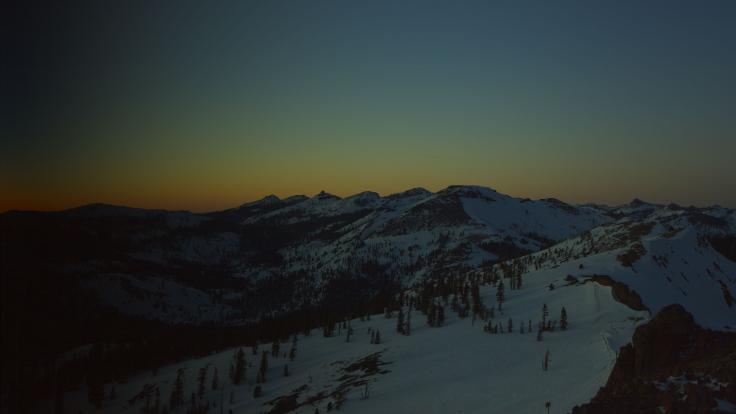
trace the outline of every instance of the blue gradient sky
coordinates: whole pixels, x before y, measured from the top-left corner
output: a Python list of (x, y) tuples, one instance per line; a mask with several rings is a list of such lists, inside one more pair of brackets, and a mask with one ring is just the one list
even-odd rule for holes
[(435, 190), (456, 182), (486, 185), (512, 195), (536, 198), (554, 196), (567, 201), (618, 203), (637, 197), (658, 202), (736, 205), (736, 3), (729, 1), (697, 2), (586, 1), (572, 2), (341, 1), (183, 2), (94, 2), (25, 10), (18, 29), (24, 49), (6, 78), (16, 93), (0, 146), (0, 210), (15, 208), (56, 209), (96, 201), (140, 206), (200, 210), (225, 208), (272, 193), (282, 196), (324, 190), (344, 195), (371, 189), (385, 194), (419, 185)]

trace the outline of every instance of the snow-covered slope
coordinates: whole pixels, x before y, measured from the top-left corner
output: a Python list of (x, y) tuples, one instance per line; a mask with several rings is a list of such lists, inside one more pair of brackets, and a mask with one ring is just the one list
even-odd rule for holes
[[(619, 346), (628, 342), (635, 327), (646, 319), (646, 312), (636, 312), (613, 300), (610, 289), (592, 282), (563, 286), (558, 272), (545, 270), (526, 274), (523, 289), (508, 292), (503, 315), (497, 314), (493, 321), (506, 328), (508, 319), (514, 322), (513, 333), (484, 333), (482, 320), (462, 319), (448, 310), (445, 326), (430, 328), (421, 312), (413, 311), (411, 336), (396, 334), (396, 316), (386, 320), (384, 315), (373, 315), (369, 321), (351, 320), (354, 335), (346, 342), (346, 330), (328, 339), (315, 329), (310, 336), (298, 335), (295, 361), (290, 361), (286, 356), (291, 347), (291, 339), (282, 343), (279, 357), (270, 356), (265, 383), (261, 384), (263, 396), (253, 398), (261, 351), (272, 349), (269, 343), (262, 345), (256, 356), (246, 347), (245, 357), (248, 362), (244, 383), (234, 386), (227, 376), (235, 349), (161, 368), (156, 374), (146, 373), (115, 386), (116, 399), (104, 401), (102, 413), (137, 412), (146, 404), (146, 396), (130, 404), (133, 397), (148, 389), (151, 396), (148, 404), (155, 405), (155, 389), (159, 391), (161, 405), (167, 404), (178, 371), (182, 369), (185, 382), (183, 407), (172, 412), (183, 412), (190, 407), (190, 396), (197, 393), (197, 374), (202, 367), (206, 369), (206, 391), (197, 404), (209, 404), (211, 412), (219, 412), (219, 404), (224, 403), (224, 412), (239, 413), (285, 412), (305, 413), (324, 412), (344, 396), (340, 412), (351, 413), (397, 412), (410, 413), (485, 413), (490, 412), (537, 413), (543, 410), (546, 401), (550, 401), (554, 412), (567, 412), (575, 405), (588, 401), (605, 382), (612, 368)], [(550, 308), (550, 319), (557, 319), (563, 305), (568, 312), (570, 325), (566, 331), (544, 332), (542, 341), (537, 341), (535, 333), (520, 333), (519, 325), (540, 320), (544, 303)], [(84, 388), (65, 397), (69, 406), (90, 409)], [(495, 305), (495, 287), (480, 288), (485, 304)], [(217, 367), (220, 390), (211, 390), (211, 382)], [(542, 361), (547, 350), (550, 354), (549, 371), (542, 371)], [(380, 332), (381, 344), (371, 344), (371, 333)], [(553, 290), (546, 288), (551, 282), (561, 286)], [(284, 365), (288, 365), (289, 377), (283, 375)]]
[[(115, 383), (116, 398), (104, 400), (102, 412), (138, 412), (159, 393), (160, 405), (167, 402), (177, 372), (184, 372), (186, 403), (175, 412), (186, 412), (199, 370), (205, 367), (208, 385), (217, 366), (222, 393), (207, 388), (198, 403), (217, 404), (236, 413), (263, 412), (324, 412), (343, 398), (347, 412), (540, 412), (550, 400), (553, 412), (564, 412), (589, 400), (607, 380), (619, 348), (630, 341), (634, 328), (666, 305), (681, 304), (702, 327), (725, 331), (736, 330), (736, 214), (731, 209), (661, 206), (638, 201), (615, 207), (592, 205), (572, 206), (555, 199), (533, 200), (513, 198), (481, 186), (452, 186), (434, 194), (421, 188), (383, 197), (371, 191), (344, 198), (325, 193), (282, 200), (272, 196), (229, 210), (202, 215), (96, 206), (52, 214), (16, 214), (3, 217), (4, 247), (9, 252), (11, 280), (23, 281), (29, 264), (60, 291), (46, 297), (44, 306), (59, 297), (58, 312), (76, 319), (85, 305), (74, 300), (82, 292), (131, 319), (149, 319), (214, 333), (245, 324), (258, 333), (265, 321), (279, 327), (268, 335), (300, 332), (296, 360), (272, 356), (262, 397), (253, 397), (260, 355), (247, 354), (248, 365), (245, 384), (231, 385), (227, 375), (233, 349), (139, 374)], [(502, 315), (497, 311), (492, 323), (505, 329), (511, 318), (514, 333), (490, 334), (484, 330), (482, 316), (462, 318), (447, 307), (444, 327), (429, 327), (422, 312), (413, 311), (411, 336), (396, 334), (396, 319), (374, 314), (369, 321), (352, 320), (354, 334), (347, 344), (344, 333), (326, 339), (314, 328), (310, 337), (300, 335), (305, 325), (323, 323), (325, 315), (354, 315), (396, 304), (399, 292), (420, 302), (428, 286), (474, 283), (504, 276), (507, 284), (522, 273), (523, 289), (507, 290)], [(556, 320), (563, 305), (568, 310), (570, 329), (544, 333), (541, 343), (528, 328), (535, 330), (545, 303)], [(199, 339), (195, 350), (167, 343), (151, 344), (155, 349), (176, 349), (176, 355), (197, 355), (224, 347), (216, 338)], [(88, 410), (87, 385), (74, 385), (65, 396), (66, 406)], [(484, 285), (479, 290), (486, 306), (496, 306), (496, 286)], [(540, 368), (546, 350), (552, 354), (549, 372)], [(370, 344), (370, 332), (381, 331), (381, 344)], [(37, 307), (37, 323), (48, 315), (46, 307)], [(70, 343), (83, 350), (95, 349), (88, 342)], [(108, 345), (111, 352), (133, 343)], [(148, 346), (139, 337), (134, 349)], [(281, 375), (287, 362), (291, 376)], [(281, 355), (290, 347), (289, 340), (282, 346)], [(523, 321), (527, 334), (518, 331)]]
[(718, 240), (722, 238), (733, 241), (736, 234), (736, 216), (732, 210), (715, 207), (702, 209), (691, 208), (687, 209), (664, 207), (639, 219), (627, 217), (616, 222), (595, 228), (589, 232), (529, 256), (524, 262), (535, 268), (553, 268), (562, 275), (605, 275), (625, 284), (640, 295), (644, 304), (654, 313), (665, 306), (674, 303), (680, 304), (693, 314), (698, 325), (712, 329), (736, 330), (736, 303), (733, 298), (736, 293), (736, 264), (733, 257), (727, 258), (728, 252), (718, 250)]

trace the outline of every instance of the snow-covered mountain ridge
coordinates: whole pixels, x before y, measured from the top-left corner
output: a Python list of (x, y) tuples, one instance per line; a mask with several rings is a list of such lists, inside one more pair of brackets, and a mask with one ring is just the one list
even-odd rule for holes
[(680, 304), (693, 314), (697, 323), (706, 328), (736, 331), (736, 303), (733, 296), (736, 292), (736, 258), (733, 253), (736, 230), (736, 216), (732, 210), (722, 208), (688, 209), (662, 207), (643, 218), (626, 217), (593, 229), (581, 235), (525, 257), (524, 262), (535, 268), (553, 268), (562, 273), (580, 277), (586, 275), (606, 275), (626, 285), (640, 295), (644, 304), (654, 313), (670, 304)]
[[(312, 197), (269, 197), (228, 210), (203, 214), (94, 205), (53, 213), (13, 212), (0, 215), (3, 261), (3, 314), (34, 329), (12, 335), (29, 344), (27, 364), (42, 364), (36, 372), (48, 372), (48, 365), (63, 364), (64, 397), (74, 408), (91, 409), (88, 393), (114, 384), (121, 399), (108, 398), (101, 406), (105, 412), (139, 411), (156, 398), (167, 399), (180, 372), (188, 377), (184, 393), (196, 392), (194, 407), (217, 404), (239, 412), (322, 412), (344, 400), (346, 411), (487, 412), (487, 398), (498, 400), (503, 412), (537, 412), (546, 400), (563, 413), (590, 400), (606, 382), (620, 348), (630, 342), (635, 329), (670, 304), (680, 305), (698, 325), (730, 335), (736, 328), (736, 214), (731, 209), (655, 205), (636, 200), (623, 206), (571, 205), (555, 199), (532, 200), (516, 198), (479, 186), (452, 186), (436, 193), (419, 188), (383, 197), (370, 191), (343, 198), (323, 192)], [(235, 346), (291, 338), (296, 334), (303, 345), (294, 361), (274, 352), (269, 382), (257, 381), (254, 356), (242, 383), (231, 383), (226, 375)], [(216, 391), (194, 389), (194, 379), (203, 367), (209, 382), (217, 366), (221, 381), (233, 395), (225, 404)], [(544, 305), (558, 324), (563, 306), (570, 316), (570, 330), (544, 329), (543, 341), (535, 339)], [(347, 319), (355, 330), (346, 346), (346, 333), (302, 337), (304, 332)], [(397, 332), (397, 309), (415, 319), (411, 336)], [(553, 369), (539, 377), (540, 359), (550, 350)], [(437, 307), (447, 308), (443, 323), (436, 322)], [(289, 378), (272, 372), (289, 364)], [(498, 294), (501, 279), (508, 289), (502, 301)], [(382, 338), (380, 347), (370, 339), (379, 330)], [(252, 397), (259, 385), (264, 399)], [(431, 404), (417, 403), (430, 394)], [(140, 371), (156, 368), (152, 376)], [(385, 319), (384, 308), (394, 313)], [(186, 412), (186, 404), (173, 411)]]
[[(669, 303), (694, 304), (701, 301), (701, 294), (710, 299), (699, 322), (718, 328), (736, 325), (729, 319), (735, 308), (713, 297), (734, 295), (733, 257), (727, 258), (721, 252), (731, 249), (736, 228), (733, 210), (716, 207), (703, 208), (654, 205), (637, 199), (623, 206), (571, 205), (555, 199), (534, 200), (515, 198), (481, 186), (451, 186), (434, 194), (420, 187), (383, 197), (370, 191), (343, 198), (322, 192), (312, 197), (296, 196), (280, 199), (274, 195), (227, 210), (204, 214), (138, 209), (97, 204), (54, 213), (11, 212), (1, 215), (8, 252), (43, 252), (33, 260), (41, 264), (63, 263), (53, 269), (69, 276), (122, 313), (172, 323), (236, 325), (301, 309), (329, 304), (340, 309), (362, 306), (433, 277), (483, 270), (502, 261), (523, 256), (536, 267), (561, 266), (560, 270), (574, 275), (597, 274), (610, 276), (634, 289), (654, 311)], [(195, 308), (181, 302), (184, 297), (197, 297)], [(344, 289), (350, 290), (354, 298), (344, 301)]]

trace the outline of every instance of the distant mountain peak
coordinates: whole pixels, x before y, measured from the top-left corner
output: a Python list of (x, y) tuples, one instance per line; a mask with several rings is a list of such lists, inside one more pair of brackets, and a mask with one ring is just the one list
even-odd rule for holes
[(269, 204), (273, 204), (277, 203), (281, 201), (281, 199), (275, 195), (271, 194), (266, 196), (261, 199), (248, 203), (245, 204), (245, 206), (265, 205)]
[(387, 198), (394, 199), (421, 196), (429, 196), (433, 194), (430, 191), (422, 187), (416, 187), (400, 192), (389, 195)]
[(437, 193), (439, 195), (452, 195), (470, 198), (483, 198), (492, 199), (499, 194), (497, 191), (491, 188), (477, 185), (451, 185)]
[(341, 199), (340, 197), (327, 192), (323, 190), (318, 193), (318, 194), (314, 196), (315, 199), (320, 200), (337, 199)]
[(632, 206), (640, 206), (651, 205), (651, 204), (642, 200), (638, 198), (634, 198), (629, 204)]

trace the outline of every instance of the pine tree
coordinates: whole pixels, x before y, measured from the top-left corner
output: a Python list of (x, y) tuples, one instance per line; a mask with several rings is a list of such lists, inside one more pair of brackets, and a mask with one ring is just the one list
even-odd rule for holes
[(548, 371), (549, 367), (550, 358), (550, 354), (549, 350), (547, 350), (544, 357), (543, 364), (543, 371)]
[(427, 313), (427, 322), (428, 326), (433, 327), (435, 326), (435, 320), (436, 316), (435, 311), (435, 305), (431, 304)]
[(497, 287), (496, 297), (498, 304), (498, 308), (500, 312), (502, 309), (502, 305), (504, 301), (505, 297), (505, 292), (503, 280), (501, 279), (498, 284)]
[(436, 325), (439, 326), (443, 326), (445, 319), (444, 306), (440, 304), (437, 308)]
[(263, 351), (259, 369), (260, 382), (266, 382), (266, 372), (268, 368), (268, 355), (266, 351)]
[(288, 365), (285, 364), (284, 366), (283, 373), (284, 377), (288, 377), (289, 375)]
[(562, 330), (566, 330), (568, 323), (567, 313), (565, 307), (563, 306), (561, 311), (560, 318), (560, 329)]
[(480, 295), (479, 285), (474, 282), (471, 288), (472, 308), (472, 312), (475, 314), (479, 314), (482, 306), (482, 301)]
[(543, 313), (542, 324), (543, 330), (546, 326), (546, 324), (548, 316), (548, 308), (546, 304), (546, 302), (543, 306)]
[(375, 336), (375, 344), (380, 344), (381, 342), (380, 336), (380, 332), (377, 330), (376, 329)]
[(353, 329), (349, 322), (347, 326), (346, 341), (346, 342), (350, 342), (350, 339), (353, 333)]
[(174, 410), (180, 406), (183, 402), (184, 384), (184, 370), (180, 368), (177, 372), (177, 376), (169, 399), (169, 405), (172, 410)]
[(242, 348), (240, 348), (233, 354), (233, 362), (230, 369), (231, 379), (232, 383), (236, 385), (240, 383), (245, 375), (246, 367), (244, 356), (245, 354)]
[(219, 381), (217, 367), (214, 367), (213, 380), (212, 378), (211, 389), (213, 390), (217, 390), (219, 386)]
[(537, 335), (536, 340), (541, 342), (543, 338), (542, 337), (542, 332), (543, 330), (541, 324), (538, 327)]
[(197, 394), (200, 399), (204, 396), (205, 388), (205, 384), (206, 374), (208, 369), (207, 365), (206, 367), (200, 368), (200, 369), (197, 376), (198, 388)]
[(280, 343), (278, 339), (272, 343), (271, 351), (271, 355), (275, 357), (274, 358), (278, 357), (280, 350)]
[(403, 307), (399, 307), (397, 318), (397, 322), (396, 329), (397, 333), (404, 334), (404, 318)]
[(508, 332), (511, 333), (513, 332), (513, 323), (511, 318), (509, 318), (508, 323)]

